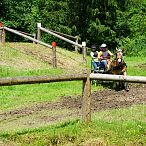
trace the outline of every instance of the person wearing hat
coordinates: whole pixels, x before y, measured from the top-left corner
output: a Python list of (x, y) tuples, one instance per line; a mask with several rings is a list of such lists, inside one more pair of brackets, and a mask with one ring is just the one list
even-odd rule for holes
[(102, 66), (104, 66), (105, 71), (108, 71), (110, 66), (111, 60), (110, 62), (110, 57), (113, 56), (113, 52), (112, 54), (111, 51), (109, 51), (106, 44), (104, 42), (100, 47), (100, 52), (98, 54), (98, 58), (100, 61)]
[(94, 68), (94, 72), (96, 72), (99, 68), (99, 63), (100, 63), (98, 59), (98, 52), (96, 46), (97, 45), (93, 45), (92, 44), (91, 49), (90, 55), (92, 59), (92, 64)]

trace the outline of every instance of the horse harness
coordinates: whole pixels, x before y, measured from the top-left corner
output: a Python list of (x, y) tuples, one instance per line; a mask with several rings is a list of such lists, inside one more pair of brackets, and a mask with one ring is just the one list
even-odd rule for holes
[[(118, 59), (115, 60), (114, 60), (111, 62), (115, 61), (116, 61), (116, 65), (111, 65), (111, 71), (121, 71), (122, 74), (122, 70), (126, 67), (127, 69), (127, 66), (124, 60), (122, 58), (120, 62), (119, 63)], [(111, 64), (112, 64), (113, 63), (111, 63)]]

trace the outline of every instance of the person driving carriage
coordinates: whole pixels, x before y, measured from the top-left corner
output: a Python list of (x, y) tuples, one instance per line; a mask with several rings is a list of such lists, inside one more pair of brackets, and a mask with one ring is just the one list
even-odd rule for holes
[(92, 44), (91, 49), (90, 55), (92, 59), (92, 64), (94, 68), (94, 72), (96, 72), (99, 68), (99, 63), (98, 56), (98, 52), (96, 46), (97, 45), (93, 45)]
[(104, 43), (102, 44), (101, 44), (100, 48), (100, 52), (98, 54), (98, 58), (103, 66), (103, 69), (104, 67), (105, 71), (108, 71), (111, 63), (110, 59), (112, 55), (113, 57), (113, 52), (112, 54), (110, 50), (109, 52), (107, 45)]

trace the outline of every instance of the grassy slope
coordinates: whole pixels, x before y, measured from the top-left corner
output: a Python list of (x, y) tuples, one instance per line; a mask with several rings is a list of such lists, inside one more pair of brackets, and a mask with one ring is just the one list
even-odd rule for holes
[[(0, 111), (0, 112), (8, 110), (11, 110), (20, 107), (33, 104), (38, 102), (42, 102), (56, 100), (61, 96), (65, 96), (73, 94), (81, 94), (82, 90), (82, 86), (81, 82), (77, 82), (76, 81), (72, 82), (64, 82), (58, 83), (44, 84), (28, 85), (14, 86), (4, 87), (0, 87), (1, 106)], [(44, 61), (43, 61), (39, 58), (32, 57), (31, 55), (27, 55), (22, 52), (18, 50), (18, 48), (24, 46), (24, 48), (29, 45), (30, 48), (33, 47), (33, 44), (19, 44), (21, 43), (15, 44), (11, 44), (7, 43), (5, 48), (3, 45), (0, 50), (0, 54), (2, 54), (0, 64), (0, 77), (4, 77), (23, 76), (52, 75), (62, 74), (67, 71), (66, 70), (60, 69), (53, 69), (51, 65)], [(81, 57), (81, 55), (67, 51), (65, 52), (66, 51), (60, 49), (59, 52), (61, 53), (69, 56), (68, 61), (70, 58), (70, 56), (77, 58)], [(45, 48), (41, 48), (43, 47), (41, 45), (38, 49), (43, 52)], [(61, 62), (64, 62), (64, 59), (62, 59)], [(63, 92), (59, 92), (62, 91), (63, 89)]]
[[(11, 144), (10, 140), (11, 141), (15, 141), (15, 143), (22, 143), (25, 145), (46, 145), (50, 143), (54, 144), (59, 143), (58, 145), (62, 145), (66, 143), (69, 145), (77, 145), (84, 141), (88, 140), (88, 142), (94, 141), (104, 143), (113, 144), (121, 146), (125, 144), (128, 145), (139, 145), (140, 143), (144, 145), (146, 142), (145, 136), (146, 128), (145, 120), (146, 110), (146, 106), (134, 106), (128, 109), (120, 110), (116, 110), (100, 112), (94, 114), (92, 123), (88, 125), (84, 125), (78, 121), (71, 121), (67, 123), (61, 123), (57, 125), (39, 128), (36, 129), (22, 130), (16, 132), (4, 133), (2, 131), (0, 136), (3, 140), (8, 139), (7, 144)], [(0, 112), (8, 111), (40, 102), (51, 101), (57, 100), (61, 96), (71, 95), (76, 94), (81, 94), (82, 86), (81, 82), (65, 82), (63, 83), (42, 84), (32, 85), (26, 85), (6, 87), (0, 87), (0, 103), (1, 105)], [(0, 52), (1, 56), (0, 65), (0, 77), (11, 76), (43, 75), (50, 74), (60, 74), (65, 72), (65, 70), (59, 69), (54, 69), (45, 62), (43, 62), (37, 58), (33, 57), (30, 55), (26, 55), (18, 50), (13, 48), (9, 45), (6, 45), (6, 47), (1, 46)], [(128, 72), (129, 75), (146, 75), (146, 69), (141, 68), (137, 65), (141, 64), (146, 63), (146, 58), (128, 58), (127, 56), (126, 61), (129, 69)], [(62, 52), (74, 58), (78, 57), (83, 58), (71, 52), (72, 53), (63, 50)], [(88, 58), (88, 64), (90, 67), (90, 58)], [(93, 87), (93, 91), (99, 87)], [(19, 44), (15, 44), (16, 47)], [(62, 143), (59, 142), (62, 141)]]

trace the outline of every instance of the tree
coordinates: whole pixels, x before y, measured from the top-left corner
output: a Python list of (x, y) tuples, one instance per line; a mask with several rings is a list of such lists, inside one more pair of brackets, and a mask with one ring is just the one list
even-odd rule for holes
[(72, 32), (81, 36), (82, 39), (86, 40), (89, 46), (94, 43), (95, 43), (98, 45), (99, 45), (104, 42), (108, 44), (110, 48), (111, 47), (115, 47), (117, 45), (116, 38), (116, 28), (115, 28), (117, 13), (118, 6), (118, 2), (114, 0), (108, 1), (110, 0), (88, 0), (84, 1), (80, 0), (81, 1), (73, 0), (68, 0), (69, 14), (69, 26), (72, 28)]
[(117, 25), (117, 30), (119, 30), (118, 36), (119, 40), (119, 45), (124, 47), (126, 48), (126, 52), (129, 56), (133, 55), (134, 56), (139, 55), (141, 56), (146, 55), (145, 47), (146, 43), (146, 22), (146, 2), (143, 0), (127, 0), (125, 4), (125, 11), (120, 14), (118, 18)]

